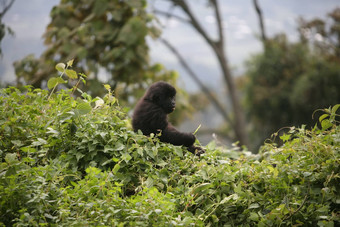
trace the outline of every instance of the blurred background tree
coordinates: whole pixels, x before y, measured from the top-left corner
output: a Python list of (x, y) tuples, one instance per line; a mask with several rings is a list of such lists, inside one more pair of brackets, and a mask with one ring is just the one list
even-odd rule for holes
[[(28, 84), (44, 88), (49, 78), (56, 74), (55, 65), (59, 62), (65, 62), (71, 59), (75, 59), (73, 66), (77, 72), (82, 72), (88, 76), (87, 83), (82, 89), (94, 96), (102, 96), (105, 92), (102, 83), (108, 83), (114, 91), (115, 96), (119, 98), (121, 104), (130, 106), (135, 103), (138, 98), (142, 96), (148, 86), (155, 81), (164, 80), (176, 86), (178, 76), (176, 72), (166, 70), (163, 65), (158, 63), (151, 65), (149, 59), (149, 48), (146, 41), (146, 37), (157, 38), (160, 33), (153, 21), (153, 16), (146, 13), (146, 0), (130, 0), (126, 1), (114, 0), (61, 0), (59, 4), (52, 9), (50, 14), (51, 20), (44, 35), (46, 49), (38, 59), (30, 55), (21, 60), (14, 63), (18, 85)], [(187, 96), (182, 90), (178, 89), (181, 96), (177, 106), (179, 110), (190, 109)], [(181, 120), (185, 115), (183, 111), (176, 111), (172, 118), (175, 123)]]
[[(210, 33), (204, 27), (200, 20), (200, 15), (195, 15), (194, 10), (194, 6), (189, 4), (187, 0), (169, 0), (171, 7), (166, 11), (163, 9), (154, 9), (153, 12), (158, 15), (164, 16), (168, 19), (175, 18), (184, 23), (195, 30), (197, 35), (201, 37), (214, 54), (220, 70), (228, 96), (221, 99), (202, 82), (187, 62), (187, 60), (182, 57), (180, 52), (168, 40), (162, 39), (162, 41), (178, 59), (181, 64), (191, 77), (199, 86), (202, 92), (216, 109), (217, 113), (221, 115), (226, 123), (223, 132), (224, 136), (227, 137), (231, 141), (238, 141), (240, 145), (248, 146), (249, 144), (244, 113), (243, 109), (240, 103), (239, 94), (238, 90), (235, 84), (235, 80), (230, 69), (228, 58), (226, 52), (225, 33), (223, 27), (223, 18), (220, 11), (219, 1), (215, 0), (207, 0), (203, 2), (211, 9), (212, 16), (216, 22), (216, 34)], [(173, 12), (173, 8), (179, 8), (184, 15), (184, 17)], [(228, 100), (230, 104), (229, 112), (224, 104), (222, 103)]]
[[(6, 34), (7, 33), (13, 35), (14, 33), (10, 27), (6, 26), (3, 22), (3, 18), (8, 11), (12, 6), (15, 0), (0, 0), (0, 44)], [(2, 50), (0, 46), (0, 55), (2, 55)]]
[[(56, 74), (55, 65), (59, 62), (65, 62), (71, 59), (75, 60), (73, 66), (77, 72), (82, 72), (89, 76), (87, 83), (82, 89), (94, 96), (101, 96), (105, 91), (102, 84), (106, 83), (110, 84), (115, 94), (123, 105), (132, 105), (138, 97), (142, 96), (148, 86), (153, 82), (160, 80), (164, 80), (176, 86), (177, 72), (167, 70), (160, 64), (151, 65), (149, 59), (149, 48), (146, 41), (146, 37), (157, 38), (160, 32), (153, 23), (154, 18), (146, 12), (146, 0), (131, 0), (127, 1), (113, 0), (61, 0), (59, 4), (52, 9), (50, 14), (51, 20), (44, 35), (46, 49), (38, 59), (30, 55), (21, 60), (14, 63), (18, 85), (30, 84), (36, 87), (45, 87), (49, 78)], [(189, 108), (185, 94), (179, 89), (180, 95), (185, 96), (178, 102), (178, 109)], [(180, 110), (172, 117), (177, 122), (183, 118)]]
[(252, 126), (252, 142), (258, 146), (263, 140), (282, 127), (305, 124), (309, 127), (313, 127), (313, 122), (312, 115), (313, 111), (319, 108), (327, 108), (332, 105), (340, 103), (340, 15), (340, 7), (331, 12), (328, 16), (330, 20), (315, 19), (310, 21), (300, 19), (299, 29), (300, 35), (300, 41), (293, 43), (288, 41), (285, 34), (281, 34), (267, 40), (267, 44), (264, 52), (253, 56), (246, 64), (247, 69), (246, 78), (246, 107), (248, 118)]

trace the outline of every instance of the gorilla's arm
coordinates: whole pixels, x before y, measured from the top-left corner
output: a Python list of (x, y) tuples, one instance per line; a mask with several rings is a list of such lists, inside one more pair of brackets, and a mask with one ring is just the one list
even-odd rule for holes
[(165, 129), (161, 132), (160, 140), (163, 142), (167, 142), (172, 144), (175, 145), (183, 145), (188, 147), (192, 145), (195, 141), (195, 139), (196, 139), (194, 135), (190, 133), (186, 133), (180, 132), (176, 129), (169, 123)]

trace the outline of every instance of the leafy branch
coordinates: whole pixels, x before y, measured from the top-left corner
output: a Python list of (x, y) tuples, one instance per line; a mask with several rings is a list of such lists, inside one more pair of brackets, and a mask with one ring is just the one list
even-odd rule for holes
[[(70, 79), (78, 79), (78, 76), (76, 71), (70, 69), (68, 68), (72, 67), (74, 60), (72, 59), (66, 63), (66, 65), (63, 63), (58, 63), (55, 67), (57, 71), (61, 73), (59, 77), (53, 77), (49, 79), (47, 83), (47, 87), (50, 89), (52, 89), (48, 98), (49, 99), (54, 92), (56, 88), (59, 84), (64, 84), (68, 82), (63, 79), (63, 75), (65, 75)], [(77, 88), (81, 80), (85, 85), (86, 83), (86, 82), (84, 78), (86, 78), (86, 75), (82, 73), (80, 73), (80, 75), (79, 79), (76, 84), (73, 88), (73, 90), (72, 94), (74, 94), (74, 92)]]

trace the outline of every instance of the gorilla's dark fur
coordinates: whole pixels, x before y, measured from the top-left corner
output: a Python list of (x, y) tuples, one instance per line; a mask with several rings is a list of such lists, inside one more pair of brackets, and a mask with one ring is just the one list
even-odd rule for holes
[(193, 145), (196, 139), (192, 133), (186, 133), (180, 132), (173, 127), (168, 121), (167, 114), (173, 112), (175, 108), (175, 99), (176, 91), (174, 87), (167, 83), (160, 81), (162, 82), (157, 82), (151, 85), (142, 98), (140, 99), (135, 108), (132, 119), (132, 124), (135, 131), (141, 130), (144, 135), (149, 135), (152, 133), (156, 134), (161, 133), (160, 139), (162, 142), (166, 142), (170, 143), (174, 145), (183, 145), (187, 147), (189, 151), (198, 155), (204, 153), (204, 150), (201, 148)]

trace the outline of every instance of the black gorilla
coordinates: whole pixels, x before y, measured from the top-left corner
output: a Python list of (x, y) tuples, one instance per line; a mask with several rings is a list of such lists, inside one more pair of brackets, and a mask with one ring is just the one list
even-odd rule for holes
[(142, 98), (140, 99), (135, 108), (132, 119), (132, 124), (135, 131), (141, 130), (144, 135), (149, 135), (152, 133), (156, 134), (161, 133), (159, 138), (162, 142), (166, 142), (170, 143), (174, 145), (183, 145), (187, 147), (189, 151), (197, 155), (204, 153), (204, 150), (201, 148), (193, 145), (196, 139), (192, 133), (184, 133), (177, 130), (168, 122), (167, 115), (175, 110), (175, 99), (176, 91), (174, 87), (167, 83), (160, 81), (162, 82), (157, 82), (151, 85)]

